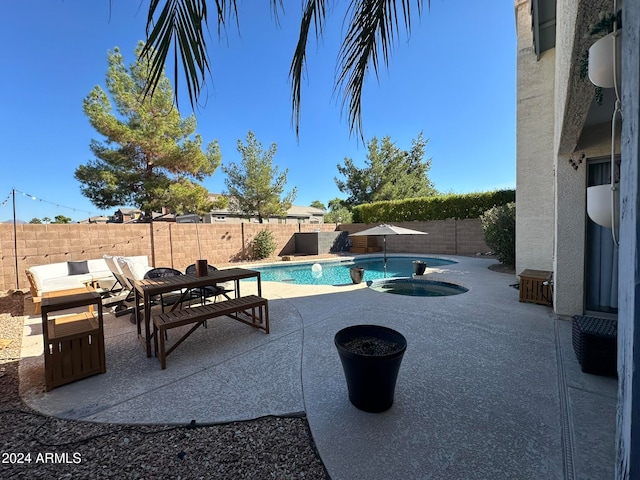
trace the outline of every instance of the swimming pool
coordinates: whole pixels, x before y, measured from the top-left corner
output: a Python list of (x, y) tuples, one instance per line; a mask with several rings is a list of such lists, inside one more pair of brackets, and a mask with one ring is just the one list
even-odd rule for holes
[[(339, 261), (335, 261), (320, 263), (321, 271), (317, 267), (313, 267), (314, 263), (287, 265), (280, 264), (272, 266), (257, 267), (253, 269), (261, 272), (261, 281), (272, 281), (306, 285), (343, 285), (352, 283), (349, 271), (351, 267), (357, 266), (365, 269), (363, 282), (384, 278), (383, 257), (368, 257), (362, 259)], [(387, 256), (387, 278), (398, 277), (411, 277), (413, 273), (413, 260), (419, 260), (424, 261), (428, 268), (453, 264), (458, 262), (451, 260), (420, 256)]]

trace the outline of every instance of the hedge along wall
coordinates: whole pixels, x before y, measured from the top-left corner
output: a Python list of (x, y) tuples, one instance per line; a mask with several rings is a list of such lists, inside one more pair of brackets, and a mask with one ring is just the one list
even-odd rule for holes
[[(18, 288), (28, 288), (28, 282), (24, 273), (29, 266), (101, 258), (104, 254), (128, 256), (147, 255), (151, 265), (172, 267), (181, 270), (201, 257), (215, 265), (226, 264), (248, 257), (250, 243), (257, 232), (266, 228), (273, 233), (278, 246), (275, 255), (295, 254), (294, 232), (336, 231), (336, 224), (302, 224), (284, 225), (244, 223), (238, 224), (197, 224), (180, 224), (159, 222), (151, 224), (53, 224), (43, 225), (21, 224), (16, 226)], [(16, 289), (16, 257), (14, 253), (14, 233), (13, 224), (0, 224), (0, 290)]]
[(402, 200), (384, 201), (356, 206), (353, 210), (353, 222), (358, 223), (370, 223), (437, 220), (479, 218), (484, 212), (493, 207), (515, 201), (515, 190), (499, 190), (491, 192), (443, 195), (439, 196), (414, 198)]

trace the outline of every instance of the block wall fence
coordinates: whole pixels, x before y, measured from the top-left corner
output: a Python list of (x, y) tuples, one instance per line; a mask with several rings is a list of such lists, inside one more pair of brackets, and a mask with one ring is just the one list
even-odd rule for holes
[[(347, 231), (354, 233), (376, 225), (372, 224), (314, 224), (282, 225), (243, 223), (239, 224), (191, 224), (161, 223), (124, 225), (120, 224), (50, 224), (46, 225), (18, 224), (14, 238), (14, 225), (10, 224), (0, 224), (0, 290), (29, 288), (24, 270), (35, 265), (100, 258), (105, 254), (126, 256), (148, 255), (150, 265), (171, 267), (181, 270), (199, 258), (207, 259), (212, 265), (224, 265), (249, 259), (249, 248), (254, 236), (263, 229), (268, 229), (273, 233), (278, 246), (275, 253), (278, 256), (295, 254), (294, 234), (300, 232), (329, 231)], [(396, 225), (429, 233), (426, 235), (387, 237), (387, 252), (462, 255), (489, 252), (479, 219), (397, 223)], [(378, 244), (382, 247), (382, 238), (378, 238)]]

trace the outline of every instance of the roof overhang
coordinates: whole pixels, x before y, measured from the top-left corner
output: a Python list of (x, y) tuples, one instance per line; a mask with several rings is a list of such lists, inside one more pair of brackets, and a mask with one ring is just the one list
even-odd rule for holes
[(555, 47), (556, 35), (556, 0), (531, 0), (532, 23), (534, 50), (538, 59), (543, 52)]

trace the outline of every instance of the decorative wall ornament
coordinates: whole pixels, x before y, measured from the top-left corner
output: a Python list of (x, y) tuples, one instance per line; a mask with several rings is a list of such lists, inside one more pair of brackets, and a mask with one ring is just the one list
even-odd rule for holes
[(568, 161), (571, 166), (572, 166), (574, 170), (578, 170), (580, 164), (582, 164), (586, 157), (585, 153), (581, 152), (579, 155), (574, 150), (574, 153), (570, 156)]

